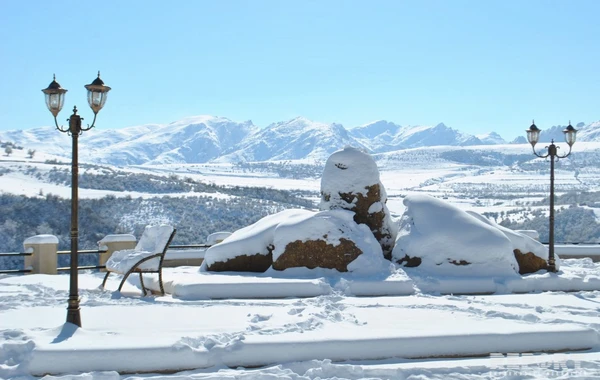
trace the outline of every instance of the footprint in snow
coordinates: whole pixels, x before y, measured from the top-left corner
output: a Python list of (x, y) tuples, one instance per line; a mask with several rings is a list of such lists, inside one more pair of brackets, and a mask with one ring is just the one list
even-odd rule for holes
[(293, 308), (288, 311), (288, 315), (297, 315), (301, 316), (301, 313), (306, 309), (304, 308)]
[(273, 315), (268, 315), (254, 314), (251, 319), (250, 321), (253, 323), (256, 323), (265, 321), (269, 320), (272, 316)]

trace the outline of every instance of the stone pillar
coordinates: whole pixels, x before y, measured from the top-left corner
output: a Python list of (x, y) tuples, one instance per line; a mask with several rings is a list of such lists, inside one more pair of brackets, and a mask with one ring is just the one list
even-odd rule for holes
[[(116, 251), (135, 248), (136, 244), (136, 239), (133, 235), (129, 234), (112, 234), (106, 236), (98, 242), (99, 248), (101, 250), (106, 249), (106, 252), (100, 253), (99, 258), (99, 265), (104, 266), (114, 251)], [(105, 272), (105, 269), (100, 270)]]
[(23, 244), (25, 252), (31, 252), (32, 256), (25, 256), (24, 264), (25, 268), (31, 267), (33, 274), (57, 274), (57, 250), (59, 241), (57, 237), (53, 235), (36, 235), (25, 240)]

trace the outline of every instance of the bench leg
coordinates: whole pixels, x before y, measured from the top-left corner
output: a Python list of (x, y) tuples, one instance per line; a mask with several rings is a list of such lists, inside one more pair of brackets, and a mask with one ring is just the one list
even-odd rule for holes
[(111, 272), (109, 271), (108, 270), (105, 276), (101, 285), (101, 288), (104, 288), (105, 286), (105, 282), (106, 284), (107, 279), (109, 276)]
[(143, 294), (143, 296), (146, 296), (147, 293), (146, 290), (143, 280), (142, 272), (139, 272), (139, 275), (141, 287)]
[(158, 274), (160, 290), (162, 295), (164, 296), (165, 294), (163, 282), (162, 275), (162, 270), (159, 270)]

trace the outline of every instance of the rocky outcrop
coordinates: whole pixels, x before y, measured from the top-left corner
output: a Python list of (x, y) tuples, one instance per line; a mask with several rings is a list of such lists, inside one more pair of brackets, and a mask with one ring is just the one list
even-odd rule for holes
[(283, 270), (295, 267), (306, 267), (310, 269), (321, 268), (335, 269), (341, 272), (348, 272), (348, 264), (355, 260), (362, 252), (352, 241), (342, 238), (339, 244), (335, 245), (329, 243), (324, 240), (313, 240), (305, 241), (297, 240), (288, 244), (285, 248), (283, 253), (272, 263), (275, 270)]
[(264, 272), (272, 266), (274, 246), (273, 242), (275, 229), (283, 222), (312, 215), (315, 213), (307, 210), (289, 209), (265, 217), (253, 224), (236, 231), (231, 234), (222, 234), (226, 238), (221, 242), (207, 249), (201, 271), (217, 271)]
[(249, 255), (243, 255), (232, 258), (225, 261), (218, 261), (206, 266), (207, 271), (222, 272), (226, 271), (247, 272), (265, 272), (272, 264), (272, 253), (270, 252), (266, 255), (261, 254)]
[(482, 276), (518, 276), (518, 265), (513, 253), (513, 243), (501, 230), (447, 202), (430, 196), (419, 194), (411, 194), (404, 198), (405, 211), (400, 220), (398, 235), (393, 252), (393, 261), (407, 267), (412, 267), (425, 274), (435, 276), (477, 277)]
[(518, 249), (514, 249), (514, 256), (518, 263), (519, 267), (519, 272), (521, 275), (525, 274), (534, 273), (540, 270), (547, 270), (548, 266), (546, 260), (542, 259), (531, 252), (523, 253)]
[(371, 156), (356, 149), (348, 147), (331, 155), (326, 164), (321, 183), (321, 210), (344, 209), (355, 212), (354, 221), (359, 224), (366, 224), (380, 244), (385, 258), (390, 259), (396, 236), (396, 230), (386, 205), (387, 197), (384, 187), (380, 181), (378, 168)]

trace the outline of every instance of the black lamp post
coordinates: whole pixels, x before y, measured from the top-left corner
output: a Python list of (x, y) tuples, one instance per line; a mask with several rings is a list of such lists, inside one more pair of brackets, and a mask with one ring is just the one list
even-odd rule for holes
[(535, 150), (535, 146), (539, 139), (541, 130), (533, 123), (527, 131), (527, 139), (532, 146), (533, 152), (537, 157), (544, 158), (550, 158), (550, 192), (549, 237), (549, 246), (548, 269), (549, 272), (556, 272), (555, 256), (554, 251), (554, 161), (569, 156), (571, 152), (572, 147), (576, 140), (576, 135), (577, 131), (570, 123), (563, 131), (565, 138), (565, 140), (569, 147), (569, 151), (563, 155), (559, 155), (558, 152), (559, 147), (554, 144), (554, 140), (552, 139), (551, 144), (544, 148), (548, 150), (546, 154), (538, 154)]
[(65, 94), (67, 90), (62, 88), (56, 81), (54, 76), (53, 80), (47, 88), (42, 90), (45, 95), (46, 104), (48, 108), (53, 115), (56, 127), (60, 131), (69, 134), (72, 138), (72, 179), (71, 188), (72, 192), (71, 199), (71, 227), (70, 236), (71, 240), (70, 265), (70, 287), (67, 312), (67, 322), (74, 324), (81, 327), (81, 322), (78, 291), (78, 137), (83, 131), (87, 131), (93, 128), (95, 123), (97, 114), (106, 103), (107, 93), (112, 89), (104, 84), (100, 77), (99, 71), (98, 76), (91, 84), (85, 86), (88, 92), (88, 103), (94, 113), (94, 118), (91, 126), (83, 127), (81, 121), (84, 119), (77, 115), (77, 108), (74, 106), (73, 113), (67, 121), (69, 122), (69, 128), (59, 127), (56, 117), (63, 107)]

